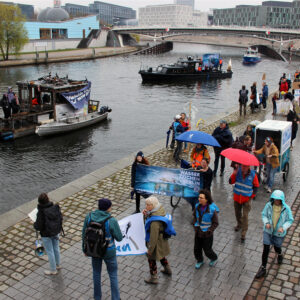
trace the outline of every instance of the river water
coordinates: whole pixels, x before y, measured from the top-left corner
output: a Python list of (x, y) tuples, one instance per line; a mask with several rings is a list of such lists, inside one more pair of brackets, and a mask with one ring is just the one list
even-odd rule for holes
[[(154, 56), (126, 56), (78, 62), (51, 64), (38, 66), (29, 66), (0, 69), (0, 91), (4, 92), (9, 85), (15, 87), (16, 80), (27, 80), (36, 79), (50, 72), (64, 76), (68, 74), (71, 79), (83, 79), (87, 77), (92, 83), (92, 99), (100, 99), (103, 105), (109, 105), (113, 110), (106, 122), (65, 135), (47, 138), (32, 136), (0, 144), (0, 214), (5, 212), (37, 197), (42, 192), (48, 192), (91, 172), (142, 148), (166, 136), (166, 132), (174, 116), (179, 113), (188, 110), (189, 101), (192, 101), (194, 124), (201, 118), (206, 119), (213, 115), (227, 110), (238, 105), (238, 91), (244, 83), (248, 89), (253, 81), (257, 81), (260, 90), (262, 81), (262, 75), (266, 72), (266, 80), (271, 91), (277, 88), (279, 79), (283, 72), (293, 73), (297, 67), (296, 63), (288, 64), (267, 58), (263, 58), (262, 62), (254, 66), (242, 66), (243, 49), (192, 44), (183, 44), (177, 43), (172, 52)], [(159, 85), (143, 84), (138, 73), (141, 65), (154, 66), (164, 63), (172, 63), (181, 57), (200, 55), (218, 51), (222, 56), (225, 69), (230, 58), (232, 59), (233, 77), (229, 79), (185, 84), (163, 84)]]

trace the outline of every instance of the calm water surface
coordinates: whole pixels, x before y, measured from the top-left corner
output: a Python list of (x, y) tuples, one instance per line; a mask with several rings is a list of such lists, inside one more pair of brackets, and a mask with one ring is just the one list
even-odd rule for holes
[[(61, 76), (69, 75), (71, 79), (82, 79), (86, 77), (92, 81), (92, 98), (101, 100), (103, 105), (109, 105), (113, 110), (108, 121), (101, 124), (62, 136), (47, 138), (42, 138), (34, 136), (0, 144), (0, 214), (37, 197), (40, 192), (48, 192), (140, 149), (164, 137), (173, 117), (183, 111), (188, 111), (188, 103), (192, 100), (194, 123), (200, 118), (205, 119), (213, 115), (231, 108), (237, 105), (237, 95), (241, 85), (245, 83), (248, 89), (253, 81), (257, 81), (260, 90), (262, 76), (265, 72), (270, 91), (275, 89), (282, 72), (293, 73), (298, 64), (288, 64), (266, 58), (258, 65), (249, 67), (241, 65), (243, 50), (234, 48), (225, 48), (192, 44), (175, 44), (172, 52), (156, 56), (138, 56), (116, 57), (92, 61), (52, 64), (45, 66), (31, 66), (0, 69), (0, 91), (4, 92), (8, 86), (15, 86), (16, 80), (25, 80), (36, 79), (50, 72), (57, 73)], [(154, 66), (164, 63), (174, 63), (178, 58), (190, 55), (200, 55), (212, 52), (220, 52), (223, 57), (223, 66), (227, 67), (228, 60), (232, 58), (233, 74), (232, 79), (186, 84), (166, 84), (160, 85), (142, 84), (138, 72), (141, 65)]]

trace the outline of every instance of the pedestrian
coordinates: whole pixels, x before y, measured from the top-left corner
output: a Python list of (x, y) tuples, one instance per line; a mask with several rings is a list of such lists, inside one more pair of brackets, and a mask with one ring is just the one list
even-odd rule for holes
[(242, 89), (239, 92), (239, 100), (240, 112), (240, 116), (242, 116), (242, 110), (244, 110), (244, 116), (246, 116), (247, 105), (248, 99), (248, 89), (247, 91), (245, 85), (242, 85)]
[(266, 270), (267, 262), (270, 250), (270, 247), (272, 244), (277, 255), (277, 263), (281, 265), (283, 258), (281, 246), (288, 229), (292, 224), (294, 220), (292, 214), (290, 207), (286, 204), (285, 200), (285, 196), (282, 190), (275, 190), (271, 195), (269, 202), (265, 206), (262, 212), (262, 219), (264, 227), (263, 234), (263, 245), (262, 264), (260, 268), (255, 277), (258, 279), (266, 275)]
[[(187, 127), (188, 129), (186, 130), (189, 130), (190, 124), (189, 126), (189, 121), (190, 120), (186, 119), (186, 115), (183, 111), (183, 113), (181, 113), (181, 117), (180, 121), (181, 125), (185, 128)], [(184, 148), (183, 152), (187, 152), (187, 142), (184, 143)]]
[(250, 88), (251, 92), (250, 99), (252, 100), (250, 104), (251, 112), (253, 113), (255, 112), (255, 108), (259, 107), (258, 106), (257, 101), (257, 89), (256, 84), (258, 83), (254, 82), (253, 81), (253, 85)]
[(210, 156), (208, 151), (205, 145), (201, 144), (196, 144), (191, 153), (190, 160), (191, 158), (191, 164), (192, 168), (196, 169), (201, 166), (201, 162), (204, 157), (210, 162)]
[[(213, 170), (214, 177), (216, 176), (219, 163), (220, 154), (222, 150), (229, 148), (232, 144), (233, 143), (233, 139), (232, 134), (227, 123), (227, 121), (223, 120), (220, 121), (220, 126), (215, 129), (212, 135), (218, 141), (221, 146), (222, 147), (214, 147), (215, 156), (214, 167), (214, 172)], [(221, 167), (220, 176), (223, 176), (224, 171), (225, 167), (225, 157), (221, 155)]]
[(50, 266), (50, 270), (46, 270), (43, 272), (47, 275), (56, 275), (59, 269), (61, 269), (60, 260), (59, 233), (62, 231), (62, 224), (63, 218), (58, 204), (53, 204), (49, 199), (47, 193), (43, 193), (39, 195), (38, 200), (37, 211), (38, 209), (36, 220), (34, 224), (34, 228), (39, 231), (41, 236), (42, 242), (47, 254)]
[(293, 147), (292, 145), (293, 141), (296, 137), (298, 129), (299, 118), (298, 115), (295, 110), (295, 105), (293, 105), (293, 108), (289, 110), (289, 112), (287, 116), (287, 121), (292, 122), (292, 128), (291, 145), (291, 151)]
[(280, 91), (280, 98), (283, 98), (283, 95), (287, 93), (289, 89), (287, 81), (285, 78), (283, 78), (280, 84), (279, 93)]
[(108, 199), (102, 198), (98, 200), (98, 209), (93, 211), (86, 215), (83, 226), (82, 233), (82, 249), (85, 253), (85, 244), (86, 230), (91, 222), (99, 223), (104, 221), (105, 231), (105, 237), (108, 242), (108, 246), (105, 253), (102, 257), (91, 257), (93, 273), (94, 295), (94, 300), (102, 300), (101, 284), (101, 280), (102, 262), (105, 262), (110, 280), (111, 292), (111, 300), (120, 300), (120, 295), (118, 283), (118, 268), (116, 254), (116, 248), (114, 240), (121, 241), (123, 237), (118, 222), (115, 218), (111, 216), (111, 210), (112, 202)]
[(141, 193), (135, 190), (134, 185), (135, 185), (136, 173), (136, 168), (138, 163), (145, 165), (149, 165), (149, 163), (148, 159), (144, 157), (144, 155), (142, 151), (139, 151), (136, 156), (131, 168), (131, 187), (132, 191), (131, 192), (133, 197), (134, 192), (135, 194), (136, 208), (134, 213), (139, 213), (140, 211), (140, 199), (141, 195), (145, 198), (149, 197), (150, 195), (146, 193)]
[(245, 165), (241, 165), (233, 170), (233, 172), (229, 180), (229, 184), (234, 184), (233, 195), (235, 214), (237, 224), (234, 229), (237, 233), (241, 229), (241, 240), (242, 244), (245, 240), (248, 227), (248, 215), (251, 209), (251, 199), (255, 197), (259, 183), (257, 175), (255, 171), (250, 169), (250, 167)]
[[(252, 153), (252, 138), (248, 135), (238, 138), (234, 143), (233, 143), (231, 147), (237, 149), (243, 150), (247, 152)], [(232, 161), (231, 166), (233, 168), (237, 168), (241, 165), (240, 164), (234, 161)]]
[(213, 232), (219, 226), (218, 219), (218, 215), (219, 209), (215, 203), (213, 203), (213, 200), (209, 191), (205, 190), (201, 190), (199, 193), (199, 203), (197, 203), (193, 212), (193, 223), (195, 231), (194, 251), (194, 255), (196, 260), (195, 268), (198, 269), (204, 264), (203, 257), (203, 250), (205, 254), (210, 260), (209, 266), (214, 266), (217, 261), (218, 257), (216, 253), (212, 250), (213, 242)]
[(252, 140), (252, 144), (254, 140), (254, 131), (252, 125), (248, 124), (250, 125), (247, 125), (246, 130), (245, 130), (243, 135), (246, 137), (246, 136), (250, 136)]
[(266, 159), (266, 171), (267, 179), (265, 188), (269, 194), (270, 193), (271, 193), (275, 175), (280, 164), (279, 161), (279, 153), (278, 149), (274, 143), (273, 144), (273, 140), (271, 137), (267, 137), (265, 140), (264, 146), (258, 150), (254, 150), (253, 152), (258, 155), (260, 154), (264, 154)]
[(211, 192), (211, 185), (213, 177), (213, 172), (211, 168), (209, 166), (209, 161), (207, 158), (203, 157), (201, 161), (201, 165), (198, 168), (202, 175), (201, 175), (203, 179), (203, 189), (208, 191)]
[(165, 224), (162, 220), (166, 215), (165, 209), (159, 202), (157, 198), (152, 196), (145, 200), (146, 204), (146, 208), (142, 211), (147, 225), (147, 220), (154, 216), (161, 220), (156, 221), (152, 221), (150, 225), (150, 234), (149, 239), (147, 242), (147, 249), (148, 247), (147, 255), (150, 271), (150, 277), (144, 280), (147, 284), (158, 284), (157, 268), (156, 261), (160, 261), (163, 267), (161, 271), (162, 273), (167, 275), (171, 275), (172, 273), (170, 266), (166, 257), (170, 253), (170, 249), (168, 239), (164, 238)]
[(263, 109), (265, 110), (267, 106), (268, 92), (268, 86), (265, 81), (264, 83), (263, 81), (262, 87), (263, 85), (262, 92), (262, 101)]
[(176, 122), (176, 117), (174, 117), (174, 121), (172, 123), (169, 128), (170, 131), (172, 131), (172, 137), (170, 145), (170, 149), (172, 149), (172, 151), (175, 147), (175, 137), (174, 124), (175, 120)]
[[(180, 122), (181, 116), (182, 115), (176, 115), (176, 119), (174, 123), (173, 124), (173, 128), (175, 135), (175, 139), (182, 133), (188, 130), (188, 127), (183, 127)], [(182, 142), (176, 140), (176, 148), (173, 156), (176, 162), (179, 162), (180, 160), (180, 156), (182, 149)]]
[(279, 93), (274, 93), (273, 98), (272, 96), (273, 111), (272, 115), (276, 115), (277, 113), (277, 105), (276, 101), (279, 99), (278, 94)]

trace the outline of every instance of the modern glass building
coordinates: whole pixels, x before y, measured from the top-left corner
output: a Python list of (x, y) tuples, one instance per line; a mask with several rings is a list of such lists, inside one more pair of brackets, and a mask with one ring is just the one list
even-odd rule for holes
[[(299, 26), (295, 27), (297, 22), (296, 20), (294, 21), (295, 25), (293, 25), (293, 5), (295, 5), (295, 2), (299, 3), (299, 1), (290, 2), (278, 1), (265, 1), (260, 5), (239, 5), (234, 8), (222, 9), (213, 9), (213, 21), (214, 25), (223, 25), (227, 26), (231, 25), (242, 26), (269, 27), (274, 28), (299, 28)], [(299, 9), (300, 11), (300, 4)]]
[(34, 6), (32, 5), (22, 4), (10, 2), (3, 2), (1, 1), (0, 3), (3, 4), (12, 5), (16, 5), (21, 9), (21, 13), (25, 16), (27, 20), (33, 20), (34, 18)]
[(174, 4), (179, 5), (185, 5), (190, 6), (194, 9), (195, 0), (174, 0)]

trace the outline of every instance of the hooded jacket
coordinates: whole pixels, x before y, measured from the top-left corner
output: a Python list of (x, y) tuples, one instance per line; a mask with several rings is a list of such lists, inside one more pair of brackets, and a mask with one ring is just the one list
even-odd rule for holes
[[(282, 193), (282, 198), (277, 200), (282, 200), (282, 206), (281, 213), (279, 218), (275, 230), (273, 227), (273, 220), (272, 222), (273, 211), (274, 199), (271, 197), (273, 196), (275, 192), (280, 192), (276, 190), (275, 190), (270, 197), (269, 201), (265, 206), (262, 212), (262, 219), (264, 226), (264, 231), (268, 233), (269, 234), (279, 237), (283, 237), (287, 234), (287, 229), (291, 226), (294, 220), (290, 207), (285, 203), (285, 198), (283, 192)], [(278, 229), (282, 227), (283, 228), (283, 232), (282, 233), (278, 232)], [(265, 224), (270, 224), (271, 228), (267, 229)]]
[[(170, 252), (169, 244), (167, 239), (164, 239), (163, 235), (164, 229), (164, 223), (160, 221), (152, 221), (150, 227), (150, 239), (148, 243), (147, 244), (148, 249), (148, 253), (150, 253), (150, 257), (149, 258), (156, 261), (160, 260), (169, 254)], [(164, 207), (161, 204), (157, 209), (152, 210), (147, 218), (153, 216), (165, 216), (166, 214)]]
[[(106, 229), (109, 229), (109, 232), (106, 231), (106, 237), (110, 238), (109, 245), (103, 259), (108, 259), (116, 255), (116, 249), (115, 245), (114, 240), (121, 241), (123, 238), (123, 236), (119, 226), (118, 221), (114, 218), (112, 217), (106, 221)], [(102, 222), (107, 218), (112, 215), (106, 211), (96, 210), (91, 212), (91, 220), (95, 222)], [(88, 213), (85, 218), (84, 223), (82, 230), (82, 250), (84, 249), (84, 245), (85, 231), (89, 221), (90, 217)]]
[(221, 150), (229, 148), (233, 142), (233, 139), (231, 131), (230, 132), (229, 127), (227, 123), (226, 126), (223, 130), (219, 127), (216, 128), (213, 133), (212, 136), (215, 137), (221, 146), (221, 149), (217, 147), (213, 148), (216, 149), (214, 150), (219, 149)]

